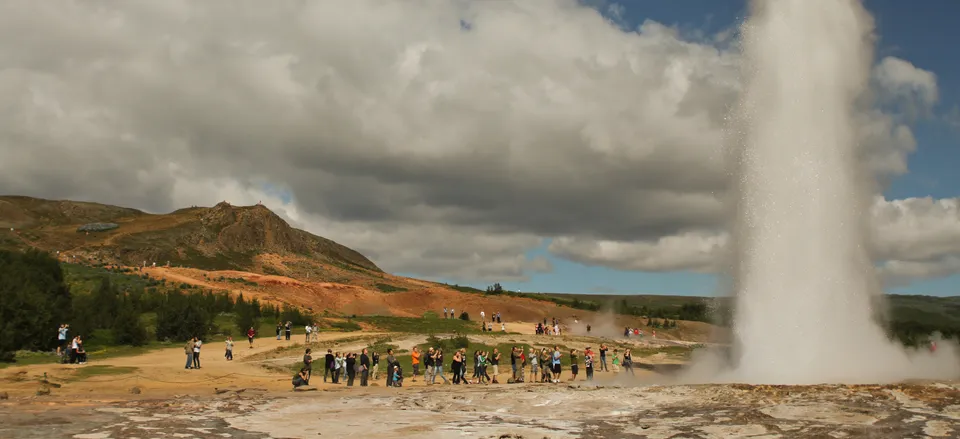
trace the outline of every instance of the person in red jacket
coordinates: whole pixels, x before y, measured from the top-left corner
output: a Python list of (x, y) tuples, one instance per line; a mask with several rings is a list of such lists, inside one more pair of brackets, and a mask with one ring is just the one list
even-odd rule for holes
[(252, 349), (253, 348), (254, 338), (256, 334), (256, 333), (253, 327), (250, 327), (246, 333), (248, 338), (249, 343), (249, 347)]

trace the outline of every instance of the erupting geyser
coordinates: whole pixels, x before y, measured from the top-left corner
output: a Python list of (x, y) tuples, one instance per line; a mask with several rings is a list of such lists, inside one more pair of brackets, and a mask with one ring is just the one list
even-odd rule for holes
[(867, 212), (873, 188), (857, 154), (854, 108), (867, 86), (872, 58), (872, 19), (859, 0), (753, 0), (751, 17), (743, 27), (746, 87), (737, 117), (740, 138), (735, 152), (738, 169), (734, 281), (737, 296), (735, 366), (716, 380), (761, 383), (804, 384), (831, 382), (885, 382), (911, 378), (957, 378), (956, 358), (950, 353), (907, 352), (903, 347), (890, 342), (874, 319), (870, 301), (880, 292), (869, 255)]

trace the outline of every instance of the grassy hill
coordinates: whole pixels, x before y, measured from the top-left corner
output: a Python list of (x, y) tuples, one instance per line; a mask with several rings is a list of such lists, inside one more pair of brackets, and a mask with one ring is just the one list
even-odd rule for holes
[[(0, 248), (22, 250), (31, 247), (59, 253), (63, 261), (91, 264), (150, 265), (180, 265), (209, 270), (231, 269), (271, 273), (314, 273), (325, 265), (373, 273), (382, 272), (375, 264), (358, 252), (332, 241), (292, 227), (265, 206), (232, 206), (224, 201), (210, 208), (199, 207), (182, 209), (166, 214), (149, 214), (138, 210), (95, 203), (47, 200), (17, 196), (2, 196), (0, 200)], [(104, 231), (85, 231), (80, 228), (99, 224)]]

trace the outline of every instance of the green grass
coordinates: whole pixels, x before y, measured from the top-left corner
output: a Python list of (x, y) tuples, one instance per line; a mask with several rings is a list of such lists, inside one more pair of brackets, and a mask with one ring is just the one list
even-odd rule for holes
[(101, 267), (95, 267), (75, 264), (63, 263), (62, 266), (66, 282), (73, 294), (88, 294), (99, 286), (103, 277), (107, 277), (113, 285), (117, 286), (120, 291), (162, 286), (158, 280), (143, 278), (139, 271), (125, 271), (111, 270)]
[[(131, 346), (97, 345), (91, 343), (86, 346), (88, 361), (94, 363), (98, 361), (113, 358), (140, 355), (158, 349), (168, 348), (181, 345), (178, 343), (173, 343), (151, 342), (144, 346), (135, 347)], [(15, 359), (17, 361), (8, 363), (0, 362), (0, 369), (13, 366), (19, 366), (43, 364), (54, 364), (59, 361), (59, 357), (52, 351), (39, 352), (31, 351), (17, 351)]]
[(431, 319), (385, 316), (358, 316), (350, 320), (360, 323), (366, 323), (384, 331), (408, 333), (431, 334), (474, 333), (482, 333), (480, 323), (455, 319)]
[(392, 285), (384, 283), (375, 283), (376, 288), (382, 292), (388, 293), (397, 292), (405, 292), (409, 290), (407, 288), (399, 287)]

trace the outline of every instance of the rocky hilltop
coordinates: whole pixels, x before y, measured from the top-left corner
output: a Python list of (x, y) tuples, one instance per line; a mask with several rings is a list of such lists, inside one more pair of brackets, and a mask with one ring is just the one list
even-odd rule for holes
[[(139, 210), (86, 202), (48, 200), (17, 196), (2, 196), (0, 202), (0, 248), (19, 248), (34, 247), (62, 254), (66, 258), (110, 264), (141, 265), (145, 262), (149, 265), (180, 265), (210, 270), (278, 271), (264, 264), (264, 255), (271, 255), (278, 264), (302, 265), (321, 264), (337, 266), (345, 269), (381, 272), (374, 263), (358, 252), (333, 241), (292, 227), (280, 217), (263, 205), (235, 206), (222, 202), (212, 207), (198, 207), (181, 209), (168, 214), (149, 214)], [(117, 227), (101, 231), (88, 231), (82, 226), (94, 224), (98, 226), (109, 224)]]

